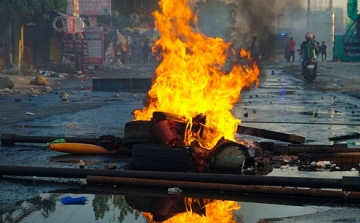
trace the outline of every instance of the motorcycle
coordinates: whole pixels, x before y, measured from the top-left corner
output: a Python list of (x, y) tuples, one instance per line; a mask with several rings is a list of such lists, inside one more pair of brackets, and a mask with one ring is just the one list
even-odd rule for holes
[(301, 62), (302, 61), (301, 63), (303, 67), (302, 68), (302, 73), (305, 80), (305, 81), (310, 83), (314, 81), (316, 79), (317, 73), (315, 69), (316, 63), (315, 59), (309, 59), (305, 61), (302, 58)]

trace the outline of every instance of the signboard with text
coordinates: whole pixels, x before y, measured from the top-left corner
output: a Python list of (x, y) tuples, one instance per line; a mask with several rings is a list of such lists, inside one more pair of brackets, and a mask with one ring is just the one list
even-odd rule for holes
[(79, 17), (80, 11), (79, 4), (79, 0), (67, 0), (67, 14), (72, 16)]
[(75, 7), (78, 5), (79, 14), (82, 15), (92, 16), (97, 15), (110, 15), (111, 13), (111, 0), (68, 0), (68, 10), (67, 14), (70, 15), (74, 15), (75, 17), (76, 11)]
[(82, 33), (84, 37), (84, 42), (85, 42), (83, 50), (83, 56), (82, 60), (84, 65), (98, 65), (102, 66), (104, 63), (104, 35), (103, 30), (99, 28), (89, 29), (83, 32)]

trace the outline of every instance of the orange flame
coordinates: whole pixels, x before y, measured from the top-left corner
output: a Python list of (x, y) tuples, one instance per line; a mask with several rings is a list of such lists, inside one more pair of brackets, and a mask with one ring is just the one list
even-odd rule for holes
[[(233, 218), (233, 211), (241, 208), (238, 202), (234, 201), (226, 201), (216, 200), (209, 203), (205, 205), (205, 215), (200, 215), (192, 211), (189, 207), (192, 202), (197, 202), (196, 199), (187, 198), (187, 204), (188, 212), (180, 213), (162, 222), (165, 223), (188, 223), (192, 222), (201, 223), (237, 223)], [(143, 212), (143, 216), (148, 219), (150, 223), (155, 223), (155, 222), (151, 213)]]
[[(213, 148), (221, 137), (234, 141), (234, 135), (241, 120), (235, 118), (232, 113), (233, 105), (238, 101), (242, 87), (248, 87), (254, 82), (257, 86), (259, 71), (256, 65), (251, 66), (235, 64), (229, 73), (225, 73), (222, 69), (227, 59), (227, 50), (231, 44), (220, 38), (208, 37), (197, 31), (197, 17), (193, 15), (191, 9), (187, 6), (188, 0), (159, 0), (161, 10), (153, 13), (155, 17), (160, 38), (155, 42), (153, 50), (160, 51), (161, 62), (155, 72), (156, 76), (148, 95), (148, 105), (144, 109), (134, 111), (135, 120), (151, 120), (153, 112), (158, 111), (175, 114), (183, 116), (191, 127), (192, 118), (200, 114), (206, 116), (206, 122), (204, 130), (201, 134), (187, 131), (184, 142), (189, 145), (196, 140), (205, 148), (209, 149)], [(240, 56), (249, 56), (248, 52), (241, 49)]]

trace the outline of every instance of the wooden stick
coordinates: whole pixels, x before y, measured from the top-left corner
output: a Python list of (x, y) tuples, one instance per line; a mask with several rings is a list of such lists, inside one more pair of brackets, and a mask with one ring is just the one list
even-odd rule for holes
[(284, 142), (299, 143), (304, 143), (305, 141), (305, 137), (300, 136), (292, 134), (289, 134), (277, 132), (261, 129), (254, 128), (242, 126), (240, 124), (237, 129), (237, 133), (240, 134), (250, 135), (253, 136), (270, 139), (284, 141)]

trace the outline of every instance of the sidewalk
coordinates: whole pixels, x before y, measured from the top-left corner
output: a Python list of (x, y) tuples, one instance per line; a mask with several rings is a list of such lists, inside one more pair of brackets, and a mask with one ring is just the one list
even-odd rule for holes
[(6, 76), (10, 77), (15, 83), (15, 86), (11, 89), (0, 89), (0, 95), (19, 94), (29, 94), (45, 92), (49, 92), (57, 90), (61, 90), (78, 89), (82, 88), (91, 89), (92, 85), (91, 81), (93, 77), (104, 78), (129, 78), (152, 77), (155, 69), (156, 69), (156, 63), (142, 64), (138, 64), (126, 64), (122, 67), (118, 69), (106, 70), (97, 70), (95, 74), (86, 74), (88, 73), (78, 74), (76, 78), (74, 75), (68, 75), (72, 77), (46, 77), (47, 83), (45, 86), (31, 84), (30, 81), (34, 79), (36, 76), (14, 75), (9, 75), (5, 73), (0, 73), (0, 78)]

